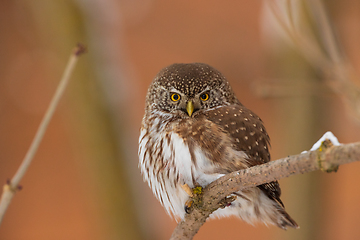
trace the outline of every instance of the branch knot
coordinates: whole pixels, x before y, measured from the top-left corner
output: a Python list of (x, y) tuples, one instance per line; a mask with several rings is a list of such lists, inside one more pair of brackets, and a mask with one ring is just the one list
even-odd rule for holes
[(327, 156), (330, 149), (334, 146), (330, 139), (325, 139), (321, 144), (318, 150), (317, 151), (317, 160), (319, 168), (321, 171), (329, 173), (331, 172), (335, 172), (338, 170), (339, 166), (339, 165), (333, 163), (327, 159)]

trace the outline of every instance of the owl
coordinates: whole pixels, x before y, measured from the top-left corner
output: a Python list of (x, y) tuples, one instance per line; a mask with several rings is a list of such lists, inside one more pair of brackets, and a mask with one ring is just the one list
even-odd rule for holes
[[(188, 64), (173, 64), (163, 69), (156, 75), (147, 92), (145, 112), (142, 122), (139, 140), (139, 165), (144, 179), (169, 215), (173, 216), (176, 220), (183, 219), (186, 213), (185, 208), (189, 195), (183, 186), (191, 188), (199, 187), (205, 187), (210, 183), (226, 174), (270, 161), (269, 146), (269, 138), (262, 121), (259, 117), (240, 103), (226, 79), (219, 71), (204, 63), (192, 63)], [(224, 208), (220, 208), (212, 213), (211, 218), (218, 217), (236, 216), (249, 223), (260, 222), (275, 225), (283, 229), (289, 227), (298, 228), (296, 222), (288, 215), (280, 198), (281, 191), (278, 182), (276, 181), (232, 193), (236, 198), (230, 205)]]

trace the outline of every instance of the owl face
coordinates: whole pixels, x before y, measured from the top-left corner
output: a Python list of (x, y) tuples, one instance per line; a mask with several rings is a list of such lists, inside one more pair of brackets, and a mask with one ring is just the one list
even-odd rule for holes
[(156, 76), (149, 89), (147, 96), (147, 108), (148, 112), (157, 111), (161, 111), (165, 113), (175, 114), (182, 117), (193, 117), (202, 111), (220, 106), (228, 105), (236, 103), (239, 103), (234, 94), (229, 84), (225, 78), (220, 72), (206, 64), (198, 63), (192, 63), (190, 64), (174, 64), (161, 70)]

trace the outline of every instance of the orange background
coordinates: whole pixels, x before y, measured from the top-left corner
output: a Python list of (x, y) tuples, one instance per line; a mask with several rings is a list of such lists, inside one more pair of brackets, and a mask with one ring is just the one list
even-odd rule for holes
[[(8, 240), (27, 239), (168, 239), (177, 223), (169, 218), (143, 181), (137, 166), (137, 142), (147, 87), (160, 69), (175, 62), (206, 62), (219, 70), (228, 78), (241, 102), (260, 116), (264, 121), (272, 141), (272, 158), (276, 159), (308, 149), (327, 131), (331, 130), (342, 143), (359, 142), (360, 124), (344, 106), (340, 98), (326, 87), (322, 74), (308, 64), (300, 54), (279, 39), (271, 39), (263, 12), (263, 1), (170, 1), (162, 0), (126, 1), (106, 0), (72, 1), (68, 0), (38, 1), (0, 1), (0, 183), (12, 177), (26, 152), (60, 78), (72, 48), (78, 41), (88, 45), (88, 53), (81, 58), (70, 83), (31, 166), (21, 183), (24, 189), (16, 194), (0, 227), (0, 239)], [(233, 218), (208, 221), (193, 239), (360, 239), (360, 214), (359, 163), (341, 166), (337, 173), (326, 174), (319, 172), (291, 177), (280, 181), (286, 210), (300, 225), (302, 229), (283, 231), (272, 226), (267, 227), (260, 224), (253, 226)], [(352, 0), (326, 2), (343, 50), (359, 76), (360, 63), (359, 42), (360, 2)], [(274, 91), (267, 97), (260, 93), (270, 87)], [(311, 86), (317, 90), (307, 91), (305, 86)]]

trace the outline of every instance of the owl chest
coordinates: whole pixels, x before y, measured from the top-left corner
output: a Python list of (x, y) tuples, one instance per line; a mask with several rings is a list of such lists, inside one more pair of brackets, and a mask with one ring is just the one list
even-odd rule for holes
[(191, 187), (198, 185), (205, 186), (220, 176), (217, 174), (209, 174), (212, 170), (213, 167), (210, 161), (206, 155), (195, 142), (190, 142), (180, 136), (175, 132), (159, 132), (153, 131), (140, 141), (140, 162), (144, 167), (144, 172), (148, 175), (147, 180), (150, 181), (150, 186), (157, 182), (160, 184), (166, 185), (166, 188), (175, 188), (180, 187), (179, 185), (187, 184)]

